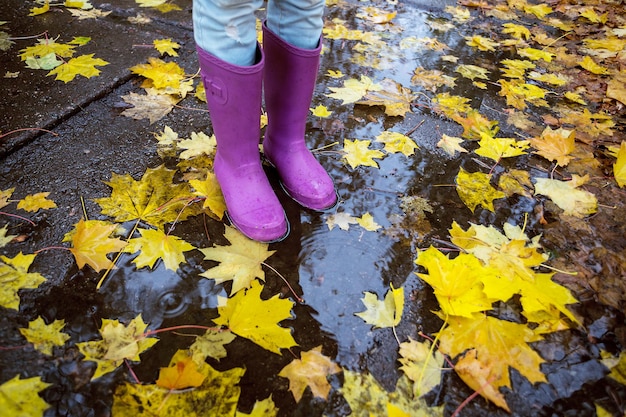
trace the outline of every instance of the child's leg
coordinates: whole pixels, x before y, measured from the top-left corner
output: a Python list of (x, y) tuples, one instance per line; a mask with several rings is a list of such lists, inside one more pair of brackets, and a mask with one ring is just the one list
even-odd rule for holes
[(266, 157), (277, 169), (285, 190), (301, 205), (316, 210), (324, 210), (333, 206), (337, 200), (336, 192), (332, 180), (306, 146), (305, 132), (309, 109), (317, 77), (321, 48), (322, 19), (324, 0), (270, 0), (268, 7), (268, 19), (263, 28), (263, 46), (266, 58), (264, 79), (265, 91), (265, 101), (268, 117), (268, 125), (263, 144)]
[(213, 168), (226, 202), (227, 212), (232, 224), (249, 238), (265, 242), (279, 240), (285, 237), (289, 229), (284, 211), (271, 186), (262, 167), (259, 153), (261, 104), (264, 61), (262, 52), (258, 47), (256, 35), (256, 23), (254, 12), (262, 0), (194, 0), (194, 29), (200, 66), (213, 130), (217, 140), (217, 148)]
[(263, 5), (263, 0), (193, 0), (193, 20), (195, 41), (203, 50), (229, 63), (242, 66), (249, 66), (254, 64), (256, 46), (257, 42), (256, 31), (256, 20), (254, 12)]
[(323, 24), (323, 15), (325, 0), (269, 0), (267, 8), (267, 25), (270, 30), (288, 43), (300, 48), (307, 49), (315, 49), (318, 45), (321, 36)]

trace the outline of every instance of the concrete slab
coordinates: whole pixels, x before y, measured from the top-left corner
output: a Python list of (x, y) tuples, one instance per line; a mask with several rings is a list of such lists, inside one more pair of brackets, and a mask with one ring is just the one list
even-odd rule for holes
[[(129, 68), (146, 61), (148, 56), (159, 56), (155, 49), (136, 45), (151, 45), (154, 39), (170, 38), (184, 46), (192, 47), (191, 0), (178, 0), (182, 10), (164, 14), (153, 9), (140, 8), (131, 0), (117, 2), (113, 5), (105, 2), (93, 2), (95, 7), (112, 13), (102, 18), (81, 20), (71, 15), (67, 8), (55, 8), (46, 14), (30, 17), (29, 10), (35, 3), (18, 0), (6, 0), (0, 20), (9, 22), (2, 27), (11, 37), (20, 38), (45, 33), (37, 39), (57, 38), (57, 42), (67, 43), (77, 36), (92, 37), (87, 45), (77, 47), (75, 55), (91, 54), (110, 63), (100, 68), (101, 75), (89, 79), (79, 76), (67, 83), (55, 80), (54, 76), (47, 76), (48, 70), (28, 69), (18, 55), (21, 49), (37, 44), (36, 39), (15, 39), (11, 48), (0, 53), (0, 61), (2, 65), (0, 83), (0, 135), (20, 129), (26, 129), (0, 138), (0, 157), (42, 134), (39, 129), (53, 129), (61, 122), (132, 78)], [(141, 14), (152, 20), (144, 24), (131, 23), (128, 18)], [(18, 73), (16, 78), (4, 77), (8, 73)]]

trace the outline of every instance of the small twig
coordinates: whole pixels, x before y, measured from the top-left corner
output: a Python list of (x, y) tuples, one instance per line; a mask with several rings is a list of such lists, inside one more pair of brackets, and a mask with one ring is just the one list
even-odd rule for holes
[(424, 119), (421, 121), (415, 126), (408, 131), (405, 135), (405, 136), (409, 136), (415, 132), (418, 129), (425, 123), (425, 119)]

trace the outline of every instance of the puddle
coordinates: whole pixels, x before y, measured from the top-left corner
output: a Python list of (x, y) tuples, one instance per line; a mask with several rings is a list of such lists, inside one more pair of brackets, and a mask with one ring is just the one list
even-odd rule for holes
[[(399, 377), (397, 340), (392, 329), (373, 329), (354, 313), (365, 310), (362, 299), (366, 290), (382, 298), (391, 286), (405, 288), (406, 302), (404, 317), (396, 332), (400, 340), (418, 337), (418, 333), (435, 334), (443, 323), (431, 312), (439, 308), (431, 290), (415, 276), (415, 250), (446, 240), (451, 221), (498, 225), (527, 223), (527, 233), (532, 236), (543, 231), (536, 212), (534, 199), (516, 196), (494, 213), (484, 210), (473, 215), (451, 191), (459, 166), (477, 167), (472, 158), (452, 158), (436, 147), (442, 132), (458, 135), (462, 129), (421, 106), (402, 119), (386, 117), (380, 108), (356, 106), (353, 112), (324, 95), (342, 82), (322, 75), (312, 105), (325, 104), (335, 115), (332, 123), (313, 119), (309, 139), (310, 148), (321, 148), (336, 141), (340, 144), (320, 151), (319, 158), (337, 182), (341, 202), (332, 212), (320, 214), (301, 210), (281, 196), (293, 228), (289, 239), (270, 247), (278, 252), (266, 262), (280, 272), (305, 302), (294, 307), (293, 318), (282, 324), (291, 328), (303, 351), (320, 346), (344, 369), (372, 373), (383, 387), (392, 391)], [(134, 268), (131, 255), (123, 255), (99, 292), (92, 289), (101, 276), (90, 271), (78, 271), (62, 256), (51, 258), (47, 271), (65, 271), (34, 291), (23, 290), (20, 313), (11, 312), (1, 319), (0, 336), (7, 347), (24, 344), (16, 328), (28, 324), (26, 317), (41, 315), (47, 320), (64, 319), (73, 344), (98, 338), (99, 319), (108, 318), (128, 322), (140, 313), (150, 329), (190, 324), (211, 326), (220, 298), (228, 295), (228, 287), (198, 276), (209, 267), (200, 252), (191, 250), (178, 274), (168, 270), (159, 262), (154, 270)], [(601, 310), (602, 306), (592, 300), (584, 307), (592, 318), (587, 329), (590, 339), (581, 331), (556, 332), (535, 346), (547, 363), (542, 367), (549, 383), (532, 385), (516, 371), (511, 372), (512, 388), (504, 394), (515, 416), (595, 415), (594, 400), (608, 404), (608, 397), (623, 406), (626, 402), (625, 387), (605, 381), (607, 370), (599, 361), (601, 348), (617, 353), (621, 345), (613, 329), (623, 327), (623, 312)], [(52, 405), (45, 417), (68, 415), (75, 417), (109, 415), (113, 390), (127, 378), (123, 370), (89, 383), (90, 365), (80, 361), (76, 347), (57, 349), (55, 358), (43, 358), (30, 348), (1, 351), (2, 380), (22, 371), (25, 376), (43, 375), (53, 386), (41, 396)], [(228, 346), (228, 358), (212, 363), (219, 370), (244, 365), (247, 370), (241, 385), (240, 408), (249, 411), (256, 400), (262, 400), (272, 394), (282, 416), (344, 416), (350, 413), (345, 400), (334, 389), (327, 404), (309, 394), (297, 405), (287, 391), (287, 381), (276, 376), (287, 360), (240, 338)], [(356, 53), (343, 41), (328, 42), (320, 74), (339, 69), (349, 78), (364, 74), (379, 80), (388, 77), (410, 87), (413, 70), (418, 66), (450, 73), (455, 66), (440, 60), (441, 53), (415, 48), (401, 49), (394, 33), (380, 32), (387, 45), (376, 58)], [(397, 153), (378, 161), (380, 168), (349, 168), (338, 152), (344, 139), (372, 140), (386, 129), (408, 133), (417, 126), (412, 136), (420, 147), (411, 158)], [(432, 29), (432, 23), (442, 15), (439, 11), (426, 11), (404, 5), (394, 22), (403, 29), (402, 38), (435, 37), (453, 49), (446, 51), (469, 63), (473, 61), (459, 31), (441, 32)], [(142, 355), (142, 362), (132, 367), (141, 381), (153, 382), (176, 350), (189, 347), (190, 337), (183, 332), (159, 335), (160, 343)], [(446, 371), (440, 388), (428, 397), (432, 405), (443, 405), (448, 416), (473, 392), (454, 373)], [(197, 247), (206, 247), (205, 222), (213, 239), (223, 245), (221, 224), (198, 216), (177, 225), (176, 234)], [(340, 212), (359, 217), (369, 212), (383, 230), (372, 233), (353, 223), (348, 230), (329, 226), (329, 218)], [(68, 193), (70, 188), (80, 190), (81, 184), (70, 182), (71, 172), (61, 171), (54, 181), (30, 180), (29, 189)], [(473, 105), (487, 111), (498, 106), (486, 93), (461, 80), (451, 92), (474, 97)], [(28, 157), (28, 151), (20, 150), (4, 169), (0, 189), (19, 185), (21, 175), (14, 170)], [(478, 396), (462, 411), (464, 416), (509, 415)], [(288, 287), (276, 274), (266, 269), (266, 294), (294, 299)], [(423, 197), (433, 208), (420, 214), (406, 210), (404, 197)], [(331, 16), (347, 20), (347, 26), (368, 30), (351, 10), (331, 12)], [(141, 146), (142, 158), (154, 161), (156, 157)], [(63, 224), (70, 224), (81, 215), (75, 212)], [(335, 389), (341, 385), (340, 377), (331, 377)], [(512, 317), (520, 318), (514, 307), (508, 306)], [(46, 232), (31, 231), (33, 239)], [(426, 103), (425, 97), (417, 97), (416, 103)], [(41, 240), (54, 241), (54, 235)], [(41, 221), (47, 227), (58, 226)]]

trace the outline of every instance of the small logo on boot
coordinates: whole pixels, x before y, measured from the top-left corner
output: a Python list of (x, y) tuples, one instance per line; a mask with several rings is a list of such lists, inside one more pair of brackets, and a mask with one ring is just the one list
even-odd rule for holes
[(207, 99), (219, 104), (224, 104), (227, 102), (228, 98), (226, 85), (220, 80), (217, 78), (213, 78), (211, 79), (207, 79), (205, 83), (207, 87), (206, 90)]

